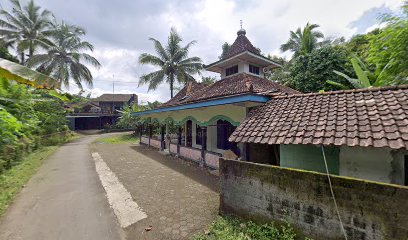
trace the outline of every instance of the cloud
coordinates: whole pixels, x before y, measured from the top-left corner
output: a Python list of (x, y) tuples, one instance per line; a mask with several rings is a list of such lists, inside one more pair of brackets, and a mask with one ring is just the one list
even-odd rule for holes
[[(315, 0), (311, 1), (297, 0), (280, 1), (276, 0), (203, 0), (192, 1), (184, 0), (167, 1), (155, 0), (127, 0), (115, 1), (93, 0), (36, 0), (37, 4), (50, 10), (59, 18), (84, 27), (87, 31), (87, 39), (95, 45), (94, 55), (102, 62), (102, 69), (91, 69), (95, 79), (93, 89), (86, 89), (94, 96), (107, 92), (112, 92), (112, 79), (115, 74), (115, 93), (137, 93), (141, 101), (167, 101), (170, 96), (169, 86), (161, 84), (156, 91), (147, 92), (147, 86), (137, 87), (138, 78), (143, 74), (155, 69), (149, 66), (140, 66), (137, 61), (138, 56), (144, 52), (154, 53), (154, 48), (148, 38), (153, 37), (165, 43), (171, 26), (175, 26), (183, 37), (185, 44), (192, 40), (197, 40), (197, 44), (191, 49), (191, 56), (200, 56), (206, 65), (217, 60), (221, 52), (221, 45), (225, 42), (231, 43), (235, 40), (240, 20), (242, 20), (249, 39), (266, 54), (286, 55), (279, 52), (279, 46), (289, 38), (289, 31), (303, 26), (308, 22), (320, 24), (320, 30), (328, 37), (344, 36), (348, 38), (357, 33), (361, 33), (376, 26), (376, 14), (384, 11), (396, 11), (401, 4), (401, 0), (374, 0), (366, 1), (344, 0)], [(69, 91), (77, 91), (73, 85)], [(204, 72), (206, 76), (215, 74)], [(6, 9), (8, 4), (3, 4)]]

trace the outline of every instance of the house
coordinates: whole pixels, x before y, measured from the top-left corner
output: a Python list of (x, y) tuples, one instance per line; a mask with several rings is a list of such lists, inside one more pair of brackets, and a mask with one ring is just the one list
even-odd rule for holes
[(247, 37), (245, 29), (240, 29), (234, 42), (225, 56), (220, 60), (205, 66), (206, 70), (221, 74), (220, 80), (208, 86), (200, 83), (190, 82), (177, 94), (167, 102), (155, 109), (133, 113), (145, 121), (142, 129), (141, 143), (196, 161), (211, 168), (218, 168), (218, 158), (229, 149), (244, 160), (246, 151), (245, 144), (236, 144), (229, 142), (228, 138), (238, 125), (247, 117), (247, 113), (253, 108), (268, 102), (274, 96), (283, 96), (299, 93), (288, 87), (283, 86), (264, 78), (264, 70), (268, 68), (277, 68), (278, 64), (260, 54), (258, 49), (254, 47)]
[(135, 94), (104, 94), (96, 98), (92, 99), (88, 102), (80, 104), (80, 111), (71, 113), (66, 117), (69, 121), (69, 126), (71, 130), (78, 130), (101, 129), (106, 126), (114, 125), (116, 121), (120, 114), (117, 110), (122, 110), (126, 104), (130, 106), (138, 103), (138, 96)]
[(230, 141), (247, 145), (249, 150), (248, 161), (276, 165), (283, 167), (321, 172), (326, 173), (323, 151), (325, 155), (330, 173), (337, 175), (403, 185), (408, 185), (408, 85), (387, 87), (337, 91), (320, 93), (300, 94), (273, 97), (269, 102), (252, 111), (249, 115), (235, 130), (230, 137)]

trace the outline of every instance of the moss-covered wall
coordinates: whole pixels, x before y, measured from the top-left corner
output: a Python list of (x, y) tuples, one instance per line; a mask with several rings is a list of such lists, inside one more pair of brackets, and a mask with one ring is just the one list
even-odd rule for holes
[[(324, 173), (326, 172), (322, 150), (320, 146), (312, 145), (298, 145), (290, 144), (288, 145), (280, 145), (280, 166), (285, 167), (292, 168), (301, 169), (320, 172)], [(325, 146), (324, 149), (329, 170), (330, 173), (335, 174), (339, 174), (339, 149), (335, 147), (329, 147)]]
[[(257, 221), (278, 221), (287, 220), (300, 231), (316, 239), (344, 239), (331, 195), (327, 175), (318, 173), (247, 162), (220, 159), (220, 213), (225, 214), (231, 214)], [(389, 239), (404, 240), (408, 239), (408, 187), (359, 180), (345, 177), (331, 176), (331, 179), (341, 218), (344, 224), (348, 239), (369, 239), (376, 240)]]

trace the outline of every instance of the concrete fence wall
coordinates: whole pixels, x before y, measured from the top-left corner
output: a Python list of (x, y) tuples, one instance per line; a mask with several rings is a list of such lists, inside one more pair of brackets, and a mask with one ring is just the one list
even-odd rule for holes
[(141, 139), (141, 143), (142, 143), (147, 145), (149, 142), (149, 141), (148, 137), (142, 136)]
[(153, 137), (150, 141), (150, 145), (153, 147), (160, 149), (161, 145), (161, 141), (156, 139), (153, 139)]
[(180, 146), (180, 156), (188, 159), (196, 161), (200, 161), (201, 159), (201, 152), (200, 150), (187, 147), (183, 146)]
[[(296, 170), (246, 162), (220, 159), (220, 181), (221, 185), (220, 202), (220, 213), (225, 214), (230, 214), (262, 222), (287, 220), (295, 227), (307, 235), (319, 239), (343, 239), (339, 221), (335, 209), (328, 182), (327, 175), (320, 173)], [(335, 176), (331, 176), (335, 196), (339, 207), (340, 215), (349, 239), (399, 239), (404, 240), (408, 239), (408, 187), (365, 181)]]
[(177, 154), (177, 144), (170, 143), (169, 152), (173, 154)]
[(218, 169), (219, 167), (219, 162), (220, 154), (208, 152), (206, 152), (205, 155), (205, 161), (206, 165), (212, 168)]

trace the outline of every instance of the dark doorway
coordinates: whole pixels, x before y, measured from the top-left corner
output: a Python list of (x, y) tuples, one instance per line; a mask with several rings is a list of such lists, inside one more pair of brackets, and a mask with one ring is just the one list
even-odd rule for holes
[(197, 124), (196, 127), (196, 143), (197, 145), (201, 145), (204, 144), (203, 147), (205, 151), (206, 149), (207, 136), (207, 131), (206, 127), (202, 127)]
[(404, 185), (407, 186), (408, 186), (408, 156), (405, 156), (404, 163), (404, 170), (405, 178)]
[(192, 121), (190, 120), (189, 119), (186, 123), (186, 146), (188, 147), (192, 147)]
[(227, 150), (235, 147), (236, 144), (234, 144), (228, 141), (228, 139), (235, 130), (237, 128), (227, 121), (223, 120), (218, 120), (216, 124), (217, 124), (217, 148), (220, 149)]

